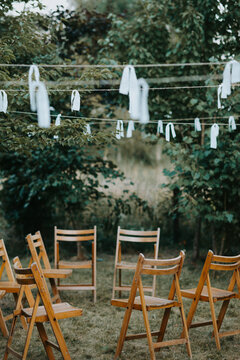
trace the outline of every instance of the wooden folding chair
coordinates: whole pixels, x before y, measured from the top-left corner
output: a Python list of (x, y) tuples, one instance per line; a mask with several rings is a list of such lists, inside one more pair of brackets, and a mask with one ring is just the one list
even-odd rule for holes
[(52, 269), (50, 263), (44, 244), (40, 231), (37, 231), (34, 235), (28, 234), (26, 238), (28, 245), (32, 258), (30, 264), (33, 262), (36, 262), (39, 268), (42, 268), (45, 277), (49, 278), (50, 284), (52, 289), (53, 295), (52, 301), (60, 304), (61, 300), (60, 296), (55, 279), (65, 278), (72, 274), (72, 270), (64, 269), (61, 270), (57, 269)]
[[(240, 278), (239, 274), (240, 264), (240, 255), (236, 256), (220, 256), (216, 255), (209, 249), (197, 287), (192, 289), (182, 290), (181, 293), (183, 297), (192, 299), (192, 303), (187, 318), (187, 329), (202, 326), (213, 325), (213, 331), (217, 347), (220, 351), (220, 338), (233, 335), (240, 333), (240, 330), (234, 330), (222, 332), (220, 334), (220, 329), (229, 304), (230, 300), (234, 298), (240, 298)], [(230, 280), (227, 290), (216, 288), (211, 286), (209, 270), (220, 271), (228, 271), (233, 273)], [(199, 301), (209, 302), (212, 320), (191, 324)], [(218, 301), (223, 301), (218, 317), (216, 318), (214, 303)], [(237, 286), (239, 292), (234, 292), (235, 285)]]
[[(116, 297), (115, 296), (115, 291), (119, 291), (119, 295), (121, 298), (121, 291), (130, 291), (132, 285), (122, 285), (122, 270), (136, 270), (136, 262), (130, 262), (122, 261), (122, 242), (137, 243), (144, 244), (150, 243), (154, 244), (154, 259), (158, 258), (159, 243), (160, 237), (160, 227), (155, 231), (140, 231), (126, 230), (122, 229), (118, 226), (117, 238), (115, 258), (114, 274), (113, 279), (113, 285), (112, 298)], [(156, 282), (156, 278), (154, 275), (153, 281), (151, 286), (144, 286), (145, 291), (150, 292), (153, 296), (155, 293)], [(118, 285), (116, 284), (118, 277)]]
[[(58, 280), (58, 290), (92, 290), (95, 304), (96, 300), (96, 256), (97, 238), (96, 225), (93, 229), (83, 230), (66, 230), (58, 229), (55, 225), (54, 230), (54, 238), (55, 260), (55, 267), (59, 269), (92, 269), (92, 280), (90, 284), (66, 284), (60, 283), (60, 280)], [(77, 242), (75, 243), (91, 241), (92, 245), (92, 257), (90, 260), (76, 261), (70, 261), (60, 260), (60, 243), (65, 242)]]
[[(82, 309), (80, 309), (73, 307), (67, 303), (52, 304), (50, 296), (42, 270), (36, 263), (32, 263), (31, 268), (22, 269), (14, 265), (14, 269), (16, 274), (16, 279), (19, 285), (21, 285), (18, 301), (15, 310), (9, 337), (8, 339), (4, 356), (4, 360), (7, 360), (9, 354), (13, 355), (19, 359), (26, 360), (34, 325), (36, 324), (38, 331), (48, 357), (51, 360), (55, 359), (52, 349), (53, 348), (61, 352), (64, 359), (69, 360), (71, 359), (62, 333), (59, 325), (58, 320), (66, 318), (76, 317), (82, 315)], [(24, 347), (22, 355), (11, 347), (13, 339), (14, 332), (17, 319), (20, 316), (24, 316), (29, 325)], [(38, 290), (34, 301), (31, 307), (27, 308), (22, 308), (21, 305), (22, 296), (26, 289), (30, 285), (36, 285)], [(43, 324), (46, 322), (50, 322), (54, 334), (57, 342), (56, 344), (49, 340)], [(43, 305), (39, 306), (41, 299)]]
[[(1, 238), (0, 243), (0, 261), (1, 265), (0, 270), (0, 289), (3, 298), (5, 291), (5, 294), (9, 293), (13, 294), (13, 296), (16, 303), (18, 299), (18, 295), (20, 288), (19, 284), (16, 282), (11, 266), (6, 248), (3, 240)], [(13, 315), (11, 314), (4, 316), (0, 307), (0, 328), (3, 334), (3, 336), (7, 337), (8, 335), (8, 330), (6, 325), (6, 321), (12, 319)], [(26, 329), (26, 323), (24, 319), (22, 319), (22, 324), (25, 329)], [(5, 279), (3, 279), (3, 276), (5, 272)]]
[[(125, 340), (130, 340), (143, 338), (147, 337), (151, 360), (155, 360), (155, 351), (158, 351), (162, 347), (174, 345), (186, 344), (188, 355), (192, 357), (188, 333), (179, 284), (179, 279), (185, 255), (183, 251), (181, 251), (179, 256), (175, 258), (162, 260), (146, 259), (140, 253), (136, 268), (131, 288), (130, 294), (128, 299), (112, 299), (111, 304), (115, 306), (126, 308), (118, 343), (114, 359), (116, 359), (120, 356), (123, 346)], [(145, 296), (142, 282), (142, 275), (150, 275), (154, 276), (161, 275), (172, 275), (173, 277), (169, 294), (168, 299), (150, 296)], [(178, 307), (180, 311), (183, 328), (183, 337), (178, 339), (163, 341), (164, 336), (171, 310), (174, 307)], [(127, 336), (127, 332), (132, 310), (142, 310), (146, 333), (132, 334)], [(156, 310), (159, 309), (165, 309), (160, 328), (160, 330), (151, 333), (148, 317), (148, 311)], [(153, 343), (152, 336), (157, 336), (157, 342)], [(139, 290), (140, 296), (136, 296), (137, 290)]]

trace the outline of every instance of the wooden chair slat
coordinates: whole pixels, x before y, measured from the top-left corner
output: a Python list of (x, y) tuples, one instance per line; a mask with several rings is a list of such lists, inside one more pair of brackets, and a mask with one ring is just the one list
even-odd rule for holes
[(56, 228), (56, 237), (58, 238), (59, 235), (78, 235), (93, 234), (93, 236), (95, 231), (94, 228), (93, 229), (79, 230), (67, 230)]
[(94, 240), (94, 235), (84, 235), (80, 236), (59, 236), (57, 237), (57, 241), (67, 241), (72, 242), (77, 241), (75, 242), (83, 241), (87, 241)]
[(156, 238), (146, 237), (132, 237), (124, 236), (120, 235), (119, 238), (120, 241), (134, 242), (143, 243), (150, 243), (157, 242), (157, 239)]
[(174, 266), (170, 268), (161, 269), (157, 269), (143, 268), (142, 270), (142, 274), (149, 275), (168, 275), (175, 274), (178, 270), (179, 266), (177, 265)]
[(210, 268), (211, 270), (222, 271), (232, 271), (239, 268), (240, 266), (240, 260), (239, 262), (232, 264), (221, 264), (211, 263)]
[(157, 239), (158, 235), (158, 231), (146, 231), (132, 230), (120, 229), (120, 234), (131, 236), (155, 236)]
[(212, 260), (212, 262), (217, 262), (230, 263), (239, 262), (240, 260), (240, 255), (234, 256), (225, 256), (217, 255), (213, 255)]

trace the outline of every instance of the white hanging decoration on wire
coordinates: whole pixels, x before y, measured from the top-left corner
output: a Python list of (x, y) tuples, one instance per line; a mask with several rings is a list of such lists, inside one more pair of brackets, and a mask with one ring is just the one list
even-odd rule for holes
[(32, 111), (37, 111), (33, 109), (34, 97), (35, 96), (34, 91), (36, 83), (39, 83), (40, 77), (39, 70), (37, 66), (35, 65), (31, 65), (29, 69), (28, 80), (29, 87), (30, 103), (30, 107)]
[(214, 149), (218, 148), (217, 147), (217, 138), (219, 134), (219, 126), (217, 124), (213, 124), (211, 127), (210, 134), (210, 147)]
[(119, 141), (123, 136), (124, 138), (124, 131), (123, 122), (122, 120), (118, 120), (117, 122), (116, 131), (116, 137)]
[(235, 121), (234, 116), (230, 116), (229, 119), (229, 131), (231, 131), (232, 129), (232, 131), (236, 130), (236, 125)]
[(32, 102), (32, 111), (37, 111), (38, 119), (38, 123), (39, 127), (43, 128), (47, 128), (50, 127), (50, 121), (51, 123), (50, 116), (50, 111), (48, 94), (45, 86), (44, 83), (39, 81), (40, 82), (33, 82), (32, 85), (32, 92), (34, 96), (33, 95)]
[(200, 120), (198, 117), (194, 119), (194, 123), (195, 131), (201, 131), (201, 125)]
[(0, 112), (2, 112), (6, 113), (7, 111), (8, 103), (7, 94), (4, 90), (0, 90)]
[(149, 118), (148, 101), (148, 97), (149, 87), (145, 79), (141, 78), (138, 80), (139, 90), (139, 122), (145, 124), (149, 122)]
[(91, 135), (91, 129), (90, 124), (86, 124), (85, 128), (84, 135)]
[(71, 111), (80, 111), (80, 95), (78, 91), (77, 90), (73, 90), (71, 96)]
[(139, 86), (134, 67), (131, 65), (127, 65), (124, 69), (122, 75), (122, 76), (120, 84), (119, 93), (126, 95), (129, 95), (129, 109), (130, 117), (133, 119), (139, 119)]
[(223, 80), (221, 92), (221, 97), (222, 99), (226, 99), (228, 95), (232, 94), (231, 93), (231, 84), (234, 84), (240, 82), (240, 63), (235, 60), (232, 60), (226, 64), (223, 74)]
[(61, 122), (61, 114), (58, 114), (55, 121), (55, 126), (60, 126)]
[(164, 133), (163, 126), (163, 121), (162, 120), (158, 120), (157, 127), (157, 135), (162, 134)]
[(131, 138), (132, 137), (132, 133), (135, 129), (134, 123), (133, 120), (130, 120), (128, 123), (127, 133), (126, 136), (127, 138)]
[(171, 130), (172, 137), (175, 138), (176, 136), (176, 135), (173, 123), (172, 124), (171, 122), (166, 125), (165, 135), (166, 141), (170, 142), (168, 141), (170, 141), (170, 132)]
[(221, 104), (221, 96), (223, 84), (221, 83), (218, 87), (217, 93), (218, 99), (218, 109), (222, 109), (223, 107)]

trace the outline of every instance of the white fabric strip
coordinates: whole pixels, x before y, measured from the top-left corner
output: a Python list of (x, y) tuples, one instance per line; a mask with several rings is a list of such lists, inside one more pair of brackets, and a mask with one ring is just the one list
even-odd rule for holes
[(43, 128), (47, 128), (50, 127), (50, 111), (48, 95), (46, 88), (43, 82), (34, 82), (32, 83), (33, 99), (33, 104), (32, 102), (33, 108), (37, 111), (38, 119), (38, 123), (39, 127)]
[(55, 126), (60, 126), (61, 122), (61, 114), (58, 114), (55, 121)]
[(231, 78), (231, 82), (232, 84), (240, 82), (240, 63), (238, 61), (234, 60), (230, 63), (232, 63), (232, 69)]
[(85, 130), (84, 133), (86, 135), (91, 135), (91, 131), (90, 124), (86, 124)]
[(158, 120), (157, 127), (157, 136), (159, 134), (163, 134), (164, 133), (163, 126), (163, 121), (162, 120)]
[(232, 131), (236, 130), (236, 125), (235, 121), (234, 116), (230, 116), (229, 119), (229, 131), (231, 131), (232, 129)]
[(80, 111), (80, 95), (78, 91), (77, 90), (73, 90), (71, 96), (71, 111)]
[(124, 137), (124, 131), (123, 122), (122, 120), (118, 120), (117, 122), (116, 131), (116, 137), (119, 141), (121, 138), (122, 137)]
[(4, 90), (0, 90), (0, 112), (2, 112), (6, 113), (7, 111), (8, 103), (7, 94)]
[(139, 86), (136, 75), (134, 67), (130, 65), (129, 65), (124, 68), (120, 84), (119, 92), (125, 95), (129, 94), (129, 112), (132, 119), (138, 119), (139, 117)]
[(220, 84), (218, 87), (217, 93), (218, 95), (218, 109), (219, 109), (223, 108), (221, 104), (221, 96), (223, 84)]
[(35, 109), (33, 103), (34, 101), (34, 92), (33, 88), (35, 88), (35, 86), (34, 84), (39, 82), (40, 78), (39, 70), (37, 66), (35, 65), (31, 65), (29, 69), (28, 80), (29, 87), (30, 103), (30, 107), (32, 111), (36, 111), (36, 107)]
[(176, 135), (173, 123), (168, 123), (166, 126), (165, 134), (166, 140), (167, 141), (169, 142), (170, 140), (170, 130), (171, 128), (171, 133), (173, 138), (177, 137), (176, 136)]
[(135, 129), (134, 123), (133, 120), (130, 120), (128, 124), (127, 132), (126, 136), (127, 138), (131, 138), (132, 137), (132, 133)]
[(148, 101), (148, 97), (149, 87), (146, 81), (142, 78), (141, 77), (138, 81), (139, 89), (139, 121), (144, 124), (149, 122), (149, 118)]
[(200, 119), (199, 118), (195, 118), (194, 122), (195, 130), (196, 131), (201, 131), (201, 126)]
[(210, 136), (210, 146), (211, 148), (216, 149), (217, 147), (217, 138), (219, 134), (219, 126), (217, 124), (213, 124), (211, 127)]

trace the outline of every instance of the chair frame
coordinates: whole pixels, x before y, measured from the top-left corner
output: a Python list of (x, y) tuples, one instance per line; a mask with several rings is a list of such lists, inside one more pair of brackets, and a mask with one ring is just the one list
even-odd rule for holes
[[(198, 284), (195, 289), (185, 289), (181, 290), (182, 297), (190, 298), (192, 301), (187, 318), (187, 325), (188, 329), (202, 326), (213, 325), (213, 334), (215, 338), (216, 346), (219, 351), (221, 347), (220, 342), (220, 338), (233, 335), (240, 334), (240, 329), (238, 330), (224, 331), (220, 332), (220, 329), (229, 304), (230, 300), (234, 298), (240, 299), (240, 277), (239, 273), (240, 267), (240, 255), (236, 256), (224, 256), (214, 255), (213, 251), (209, 250), (206, 258)], [(227, 290), (212, 287), (209, 274), (210, 270), (219, 271), (233, 271)], [(209, 302), (212, 320), (196, 323), (192, 323), (199, 301)], [(214, 305), (216, 301), (223, 301), (218, 317), (216, 315)], [(234, 291), (235, 285), (238, 287), (238, 293)]]
[[(115, 257), (114, 274), (113, 279), (113, 283), (112, 298), (116, 297), (114, 292), (119, 291), (119, 297), (121, 297), (123, 291), (130, 291), (132, 285), (122, 285), (122, 270), (136, 270), (136, 263), (130, 263), (122, 261), (122, 255), (121, 242), (140, 243), (154, 243), (154, 259), (158, 259), (158, 255), (160, 238), (160, 227), (155, 231), (138, 231), (122, 229), (118, 225), (117, 235), (117, 239)], [(155, 294), (156, 282), (156, 276), (154, 276), (152, 286), (144, 286), (144, 290), (149, 292), (153, 295)], [(116, 285), (117, 281), (118, 276), (118, 285)]]
[[(96, 264), (97, 238), (97, 229), (95, 225), (93, 229), (81, 230), (70, 230), (58, 229), (56, 225), (54, 228), (54, 244), (55, 264), (55, 268), (60, 269), (92, 269), (92, 279), (91, 283), (87, 284), (65, 284), (61, 283), (59, 278), (57, 287), (58, 291), (87, 290), (92, 290), (94, 303), (96, 303), (96, 290), (97, 292), (96, 283), (96, 275), (97, 271)], [(60, 261), (60, 242), (75, 242), (77, 243), (86, 241), (92, 241), (92, 258), (91, 260), (71, 262), (72, 261)]]
[[(2, 291), (2, 297), (8, 293), (9, 293), (13, 294), (14, 300), (17, 304), (20, 288), (19, 284), (16, 282), (9, 259), (7, 251), (3, 239), (1, 239), (0, 242), (0, 258), (2, 258), (2, 264), (0, 268), (0, 292)], [(13, 318), (13, 315), (11, 314), (4, 316), (0, 307), (0, 329), (2, 332), (4, 337), (7, 337), (9, 334), (6, 324), (7, 321)], [(7, 281), (5, 281), (1, 280), (1, 279), (5, 269), (7, 277)], [(27, 327), (25, 320), (21, 318), (23, 328), (26, 329)], [(26, 296), (28, 301), (31, 296), (29, 292), (27, 291)]]
[[(71, 317), (82, 316), (82, 309), (75, 308), (66, 303), (56, 304), (52, 304), (50, 296), (42, 270), (36, 263), (32, 263), (31, 268), (19, 268), (15, 263), (14, 268), (16, 275), (17, 282), (21, 285), (18, 301), (15, 310), (9, 337), (7, 343), (3, 360), (7, 360), (10, 353), (19, 359), (26, 360), (33, 329), (35, 324), (36, 324), (39, 334), (47, 355), (48, 359), (53, 360), (55, 359), (52, 349), (53, 348), (59, 351), (65, 360), (71, 360), (69, 352), (59, 325), (58, 320)], [(29, 324), (23, 352), (22, 354), (14, 350), (11, 346), (16, 323), (18, 316), (25, 316)], [(22, 297), (27, 288), (32, 285), (36, 285), (38, 291), (35, 299), (31, 303), (31, 307), (26, 309), (21, 307), (21, 303)], [(49, 340), (43, 324), (45, 322), (50, 322), (54, 334), (57, 341), (57, 345)], [(39, 306), (41, 299), (43, 305)]]
[[(188, 332), (183, 306), (179, 282), (179, 279), (185, 255), (182, 250), (177, 258), (161, 260), (149, 259), (145, 259), (143, 254), (140, 254), (136, 267), (136, 270), (134, 275), (129, 297), (128, 299), (112, 299), (111, 304), (115, 306), (126, 308), (125, 314), (123, 320), (120, 334), (114, 359), (116, 359), (120, 356), (125, 340), (133, 340), (147, 337), (151, 360), (155, 360), (155, 352), (161, 348), (167, 346), (186, 344), (187, 351), (190, 359), (192, 356)], [(172, 275), (173, 277), (169, 294), (168, 299), (158, 298), (144, 295), (144, 289), (141, 277), (143, 275), (150, 275), (154, 276), (161, 275)], [(178, 307), (180, 311), (183, 328), (183, 335), (178, 339), (163, 341), (165, 332), (172, 307)], [(144, 333), (127, 335), (128, 326), (133, 309), (136, 310), (142, 311), (146, 332)], [(155, 310), (158, 309), (164, 309), (164, 313), (159, 331), (151, 332), (148, 317), (148, 311)], [(153, 343), (152, 336), (157, 336), (157, 342)], [(136, 298), (137, 290), (139, 290), (140, 296)], [(162, 268), (157, 269), (158, 265)], [(177, 299), (174, 300), (176, 294)]]
[[(50, 263), (46, 250), (40, 231), (37, 231), (34, 235), (30, 234), (27, 235), (26, 238), (30, 252), (32, 257), (30, 261), (29, 266), (35, 261), (40, 269), (41, 267), (43, 271), (45, 277), (49, 278), (50, 283), (52, 290), (53, 296), (52, 301), (60, 304), (61, 300), (60, 294), (57, 287), (56, 280), (60, 278), (65, 278), (71, 275), (72, 271), (66, 269), (64, 270), (52, 269)], [(40, 250), (38, 255), (37, 248)], [(41, 260), (43, 263), (43, 268), (41, 264)]]

